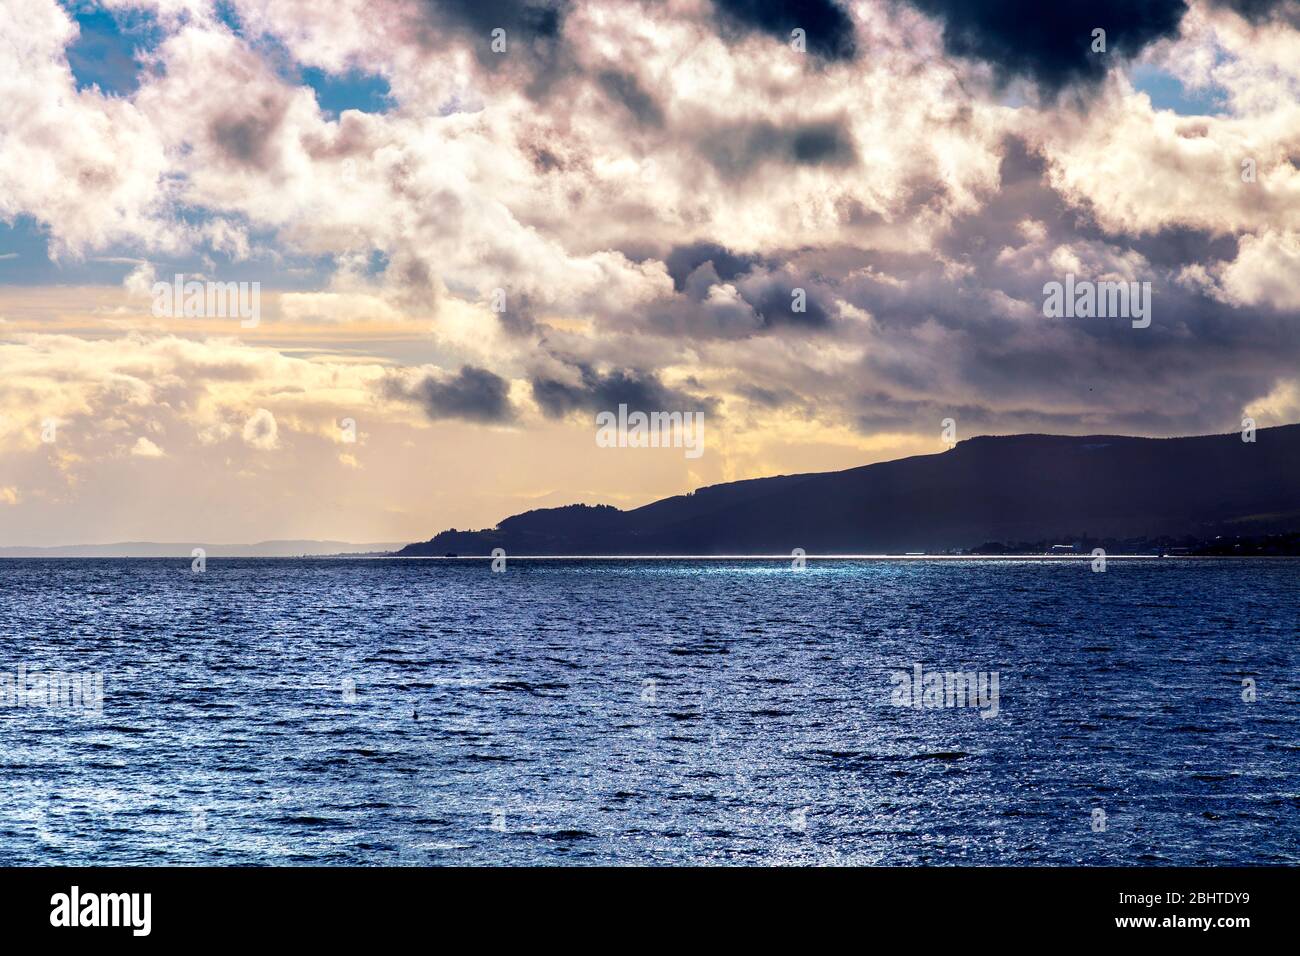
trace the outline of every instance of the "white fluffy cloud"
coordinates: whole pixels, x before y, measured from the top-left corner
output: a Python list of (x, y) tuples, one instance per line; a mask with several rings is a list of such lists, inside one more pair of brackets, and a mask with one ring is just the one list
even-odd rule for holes
[(132, 447), (131, 454), (136, 457), (149, 458), (160, 458), (165, 457), (165, 453), (153, 442), (144, 436), (140, 436)]
[(1242, 306), (1266, 305), (1281, 310), (1300, 310), (1300, 284), (1295, 277), (1300, 276), (1300, 236), (1293, 232), (1279, 232), (1269, 231), (1257, 236), (1242, 237), (1238, 256), (1220, 270), (1219, 297), (1232, 304)]
[(8, 219), (29, 213), (50, 228), (52, 256), (77, 256), (121, 242), (174, 251), (179, 244), (168, 223), (170, 197), (162, 179), (169, 165), (156, 125), (131, 100), (105, 95), (97, 89), (77, 90), (63, 50), (75, 35), (75, 27), (63, 9), (51, 0), (4, 0), (0, 10), (0, 120), (0, 217)]

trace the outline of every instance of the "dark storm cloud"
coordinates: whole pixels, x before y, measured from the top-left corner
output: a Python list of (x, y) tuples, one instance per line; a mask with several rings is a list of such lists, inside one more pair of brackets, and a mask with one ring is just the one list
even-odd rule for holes
[(1171, 270), (1191, 264), (1235, 258), (1238, 244), (1237, 237), (1189, 227), (1171, 226), (1152, 233), (1130, 235), (1105, 232), (1095, 221), (1088, 207), (1069, 203), (1048, 182), (1047, 162), (1017, 137), (1009, 137), (1003, 142), (999, 190), (978, 211), (955, 218), (949, 232), (939, 240), (939, 248), (947, 255), (966, 262), (977, 260), (991, 262), (1005, 246), (1023, 243), (1018, 224), (1027, 219), (1043, 222), (1050, 234), (1070, 239), (1109, 242), (1137, 251), (1154, 266)]
[(726, 179), (743, 179), (765, 163), (776, 162), (797, 166), (847, 167), (857, 163), (857, 153), (852, 136), (843, 119), (807, 122), (786, 127), (764, 120), (711, 128), (701, 142), (700, 150), (713, 167)]
[(769, 270), (757, 257), (733, 255), (721, 247), (705, 243), (673, 249), (670, 268), (677, 294), (653, 301), (635, 316), (606, 316), (606, 328), (635, 328), (662, 336), (690, 339), (739, 339), (786, 330), (798, 333), (823, 332), (832, 326), (834, 291), (823, 278), (784, 266)]
[(1217, 235), (1207, 230), (1173, 225), (1155, 233), (1130, 237), (1127, 244), (1157, 267), (1168, 269), (1178, 268), (1191, 264), (1235, 259), (1238, 253), (1239, 239), (1234, 235)]
[(676, 291), (681, 292), (685, 289), (687, 278), (700, 266), (707, 262), (711, 262), (717, 275), (721, 280), (729, 281), (749, 271), (761, 261), (759, 256), (733, 253), (720, 244), (705, 242), (698, 242), (692, 244), (675, 246), (664, 259), (667, 270), (672, 279)]
[(769, 329), (780, 326), (790, 326), (810, 330), (826, 329), (831, 323), (830, 312), (822, 300), (823, 294), (815, 280), (800, 280), (786, 273), (753, 276), (737, 282), (737, 288), (746, 301), (750, 303), (765, 328)]
[[(962, 263), (961, 272), (924, 259), (897, 259), (888, 270), (867, 270), (839, 282), (835, 288), (849, 303), (871, 314), (876, 337), (851, 378), (873, 385), (849, 398), (853, 416), (862, 429), (937, 428), (942, 417), (954, 417), (963, 431), (1083, 430), (1152, 433), (1222, 432), (1238, 427), (1241, 408), (1269, 393), (1281, 381), (1292, 376), (1300, 355), (1298, 315), (1265, 307), (1237, 309), (1177, 280), (1188, 263), (1211, 267), (1235, 254), (1237, 240), (1176, 227), (1145, 236), (1107, 235), (1085, 211), (1073, 210), (1050, 185), (1045, 162), (1014, 138), (1005, 143), (1000, 187), (976, 213), (956, 218), (938, 247), (944, 256)], [(1138, 330), (1125, 318), (1051, 319), (1042, 316), (1043, 283), (1065, 279), (1048, 254), (1063, 245), (1107, 269), (1134, 267), (1136, 281), (1151, 283), (1152, 325)], [(1044, 233), (1032, 241), (1020, 226), (1030, 220)], [(1078, 278), (1092, 278), (1086, 260)], [(1142, 254), (1146, 263), (1132, 263), (1131, 252)]]
[[(738, 355), (735, 379), (710, 384), (746, 399), (748, 409), (775, 408), (797, 413), (816, 395), (812, 415), (840, 415), (865, 431), (938, 431), (943, 417), (956, 417), (961, 438), (977, 433), (1033, 431), (1160, 434), (1224, 432), (1237, 426), (1242, 410), (1292, 376), (1300, 355), (1300, 316), (1266, 308), (1239, 309), (1216, 299), (1211, 291), (1183, 284), (1184, 269), (1193, 264), (1213, 272), (1236, 255), (1238, 238), (1175, 225), (1141, 235), (1105, 230), (1087, 204), (1056, 191), (1049, 161), (1017, 137), (1002, 142), (999, 181), (974, 210), (954, 217), (929, 254), (833, 246), (743, 253), (709, 241), (675, 246), (662, 256), (675, 292), (626, 314), (602, 316), (603, 330), (695, 343), (712, 366)], [(1129, 319), (1050, 319), (1042, 315), (1044, 282), (1063, 280), (1063, 265), (1077, 256), (1079, 279), (1133, 271), (1132, 279), (1152, 284), (1152, 326), (1136, 330)], [(646, 371), (597, 376), (588, 369), (580, 381), (534, 381), (534, 392), (547, 414), (616, 407), (620, 400), (661, 408), (681, 407), (653, 391), (659, 381)], [(739, 344), (760, 335), (783, 339), (790, 366), (757, 364)], [(831, 372), (798, 356), (813, 338), (861, 357)], [(805, 289), (806, 312), (794, 312), (792, 291)], [(912, 200), (932, 203), (934, 190), (917, 189)], [(603, 359), (618, 364), (624, 352), (609, 351)]]
[(664, 115), (658, 104), (648, 92), (643, 89), (635, 75), (625, 72), (610, 70), (597, 75), (596, 82), (611, 99), (624, 106), (641, 125), (656, 128), (662, 128), (664, 124)]
[[(1148, 43), (1174, 34), (1188, 6), (1182, 0), (943, 0), (910, 0), (913, 6), (943, 21), (943, 43), (950, 54), (982, 60), (992, 66), (1002, 81), (1017, 77), (1030, 78), (1052, 93), (1076, 82), (1091, 82), (1100, 79), (1118, 56), (1135, 57)], [(1106, 53), (1091, 52), (1093, 28), (1106, 30)]]
[[(904, 296), (854, 294), (859, 304), (895, 314), (877, 349), (864, 356), (849, 380), (873, 383), (874, 389), (848, 399), (863, 429), (938, 428), (943, 417), (955, 417), (964, 437), (978, 431), (1089, 430), (1164, 434), (1224, 432), (1237, 427), (1242, 408), (1268, 394), (1278, 382), (1291, 376), (1300, 352), (1293, 317), (1245, 318), (1239, 311), (1176, 286), (1167, 275), (1152, 274), (1153, 323), (1149, 329), (1133, 329), (1125, 319), (1048, 319), (1035, 314), (1015, 321), (992, 314), (988, 300), (945, 285), (940, 276), (916, 277)], [(947, 327), (941, 340), (919, 332), (929, 319)], [(1042, 295), (1028, 301), (1037, 309)]]
[(481, 423), (505, 422), (514, 418), (514, 412), (508, 400), (509, 386), (505, 379), (488, 370), (467, 365), (453, 376), (427, 376), (412, 386), (394, 378), (385, 379), (382, 390), (387, 398), (411, 401), (421, 406), (428, 417), (433, 420), (456, 419)]
[(723, 22), (747, 30), (759, 31), (789, 43), (793, 29), (802, 28), (805, 32), (808, 52), (828, 60), (847, 60), (853, 57), (856, 49), (852, 21), (845, 9), (833, 0), (714, 0)]
[(682, 411), (715, 408), (716, 400), (696, 396), (666, 387), (653, 372), (617, 368), (602, 374), (587, 364), (576, 364), (580, 380), (578, 384), (545, 375), (534, 376), (531, 381), (533, 396), (545, 414), (552, 418), (562, 417), (572, 412), (614, 410), (622, 403), (633, 410), (654, 411)]
[(559, 35), (563, 17), (568, 5), (564, 0), (425, 0), (424, 4), (435, 22), (454, 23), (469, 33), (480, 34), (486, 47), (489, 42), (492, 29), (505, 28), (508, 37), (515, 33), (523, 41), (539, 38), (551, 39)]
[(608, 317), (607, 324), (613, 327), (639, 327), (665, 337), (687, 339), (743, 339), (763, 331), (763, 323), (748, 301), (736, 294), (710, 298), (711, 290), (723, 283), (711, 261), (706, 261), (695, 268), (685, 279), (683, 293), (660, 299), (649, 304), (641, 315)]
[(1099, 238), (1101, 234), (1086, 211), (1070, 204), (1049, 184), (1046, 160), (1019, 138), (1012, 136), (1003, 141), (999, 174), (1000, 186), (975, 212), (956, 217), (947, 233), (938, 242), (939, 251), (959, 261), (989, 263), (1006, 247), (1022, 244), (1019, 224), (1028, 219), (1042, 222), (1051, 234)]

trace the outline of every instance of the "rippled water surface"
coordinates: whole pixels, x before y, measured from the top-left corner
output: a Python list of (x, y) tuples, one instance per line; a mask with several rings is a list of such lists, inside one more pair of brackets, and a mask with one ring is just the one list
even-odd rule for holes
[[(487, 561), (212, 560), (201, 575), (184, 560), (0, 560), (0, 672), (103, 672), (102, 714), (84, 707), (0, 706), (0, 864), (303, 864), (682, 863), (1093, 864), (1300, 863), (1299, 561), (1112, 561), (1104, 574), (1081, 562), (812, 562), (800, 573), (781, 562), (511, 560), (505, 573), (491, 573)], [(893, 706), (891, 675), (919, 663), (927, 670), (998, 672), (998, 711)], [(1242, 700), (1245, 679), (1255, 681), (1256, 702)]]

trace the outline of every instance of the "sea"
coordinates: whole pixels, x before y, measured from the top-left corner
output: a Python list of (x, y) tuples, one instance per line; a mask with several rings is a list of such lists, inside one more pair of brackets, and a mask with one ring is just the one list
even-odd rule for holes
[(470, 559), (208, 559), (203, 569), (184, 559), (0, 559), (0, 865), (1166, 865), (1300, 864), (1300, 560), (1113, 559), (1099, 572), (1089, 560), (806, 560), (684, 560)]

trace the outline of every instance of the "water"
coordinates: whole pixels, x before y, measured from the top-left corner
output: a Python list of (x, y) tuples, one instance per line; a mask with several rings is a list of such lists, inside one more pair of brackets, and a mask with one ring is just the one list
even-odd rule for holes
[[(201, 575), (180, 560), (0, 560), (0, 670), (103, 672), (102, 714), (88, 708), (0, 707), (0, 864), (631, 864), (702, 863), (933, 864), (1247, 864), (1300, 862), (1300, 725), (1296, 598), (1300, 561), (1112, 561), (1104, 574), (1082, 562), (814, 562), (797, 574), (784, 562), (642, 561), (510, 562), (505, 573), (491, 573), (487, 561), (212, 560)], [(892, 672), (927, 669), (999, 672), (998, 713), (892, 706)], [(1243, 701), (1244, 679), (1256, 681), (1257, 701)]]

